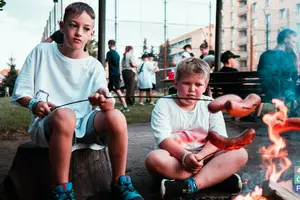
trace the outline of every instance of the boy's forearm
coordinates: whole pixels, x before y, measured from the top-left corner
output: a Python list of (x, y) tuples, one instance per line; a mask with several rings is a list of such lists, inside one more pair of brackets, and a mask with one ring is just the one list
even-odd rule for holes
[(24, 97), (22, 98), (17, 100), (17, 101), (20, 105), (24, 107), (28, 107), (29, 103), (32, 98), (30, 97)]
[(172, 156), (176, 158), (177, 158), (180, 162), (182, 158), (187, 151), (188, 150), (186, 150), (175, 142), (172, 138), (168, 138), (164, 140), (159, 144), (159, 146), (162, 150), (163, 149), (167, 150)]

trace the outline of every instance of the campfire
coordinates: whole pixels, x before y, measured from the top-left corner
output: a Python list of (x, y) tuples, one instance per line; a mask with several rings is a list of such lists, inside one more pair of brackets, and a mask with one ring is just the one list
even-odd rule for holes
[(263, 184), (262, 188), (256, 186), (253, 192), (249, 193), (245, 196), (239, 195), (233, 200), (295, 200), (300, 199), (300, 197), (292, 191), (292, 182), (278, 182), (281, 175), (286, 170), (291, 167), (292, 163), (288, 158), (288, 153), (286, 149), (286, 143), (284, 139), (280, 136), (281, 133), (294, 130), (300, 130), (300, 120), (296, 118), (288, 118), (287, 113), (288, 109), (283, 102), (277, 99), (273, 99), (272, 102), (276, 107), (277, 111), (273, 113), (269, 113), (263, 116), (263, 121), (268, 127), (268, 135), (273, 144), (267, 147), (261, 147), (259, 150), (262, 160), (262, 165), (266, 170), (265, 178), (266, 180)]

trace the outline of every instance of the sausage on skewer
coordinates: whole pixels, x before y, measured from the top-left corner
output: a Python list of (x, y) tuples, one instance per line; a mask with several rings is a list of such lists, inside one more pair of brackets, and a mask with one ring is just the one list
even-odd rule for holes
[(207, 140), (213, 144), (215, 146), (221, 150), (236, 150), (244, 147), (251, 143), (254, 138), (256, 135), (256, 133), (254, 129), (248, 129), (245, 131), (239, 136), (235, 138), (227, 138), (218, 134), (217, 132), (211, 131), (208, 133)]

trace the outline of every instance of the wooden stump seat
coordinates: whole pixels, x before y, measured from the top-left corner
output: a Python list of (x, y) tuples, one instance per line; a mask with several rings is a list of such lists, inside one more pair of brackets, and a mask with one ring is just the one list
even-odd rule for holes
[[(30, 142), (19, 146), (13, 162), (8, 174), (5, 178), (3, 184), (6, 200), (42, 200), (47, 199), (47, 195), (49, 194), (50, 182), (50, 173), (49, 152), (47, 148), (40, 148)], [(72, 181), (75, 194), (76, 200), (85, 200), (94, 195), (102, 191), (110, 190), (111, 176), (111, 169), (108, 155), (105, 148), (100, 150), (84, 149), (79, 149), (72, 152), (72, 155), (70, 169), (70, 181)]]

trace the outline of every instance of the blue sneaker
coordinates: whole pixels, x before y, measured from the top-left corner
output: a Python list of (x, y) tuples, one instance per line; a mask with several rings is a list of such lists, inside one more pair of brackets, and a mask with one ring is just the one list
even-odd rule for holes
[(73, 193), (72, 183), (70, 182), (68, 183), (59, 185), (52, 189), (50, 196), (50, 200), (75, 200), (74, 191)]
[(137, 192), (132, 184), (131, 179), (129, 176), (121, 176), (120, 178), (119, 176), (118, 184), (116, 185), (112, 185), (112, 194), (114, 198), (114, 200), (144, 200), (142, 196)]

